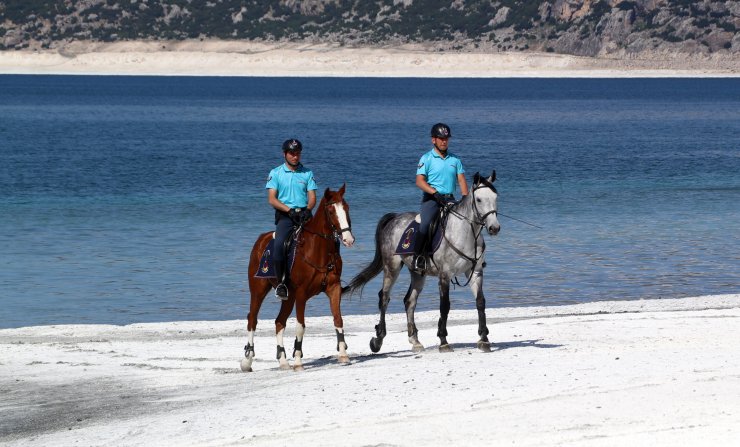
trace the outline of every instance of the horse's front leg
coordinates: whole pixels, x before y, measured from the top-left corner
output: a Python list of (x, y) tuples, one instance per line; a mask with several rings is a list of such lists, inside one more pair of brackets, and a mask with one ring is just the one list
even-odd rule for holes
[(404, 303), (406, 311), (407, 319), (408, 340), (412, 345), (413, 352), (420, 352), (424, 350), (424, 346), (418, 341), (418, 330), (415, 324), (415, 319), (414, 315), (418, 297), (424, 285), (425, 277), (411, 270), (411, 283), (407, 292), (404, 298)]
[(255, 357), (254, 338), (260, 308), (265, 297), (271, 287), (268, 281), (262, 280), (250, 279), (250, 310), (247, 319), (247, 343), (244, 348), (244, 357), (240, 362), (240, 367), (243, 372), (253, 372), (252, 365)]
[(452, 346), (448, 344), (448, 342), (446, 338), (448, 334), (446, 326), (447, 326), (448, 315), (451, 308), (449, 294), (450, 282), (449, 278), (442, 274), (439, 278), (440, 313), (440, 317), (438, 323), (438, 330), (437, 335), (440, 340), (439, 352), (452, 352), (453, 350)]
[(294, 343), (293, 357), (294, 359), (293, 367), (295, 371), (300, 371), (304, 370), (302, 362), (303, 353), (302, 348), (302, 342), (305, 332), (305, 311), (307, 300), (303, 297), (296, 297), (296, 337)]
[(488, 339), (489, 329), (488, 331), (486, 320), (486, 301), (482, 291), (483, 277), (482, 263), (480, 263), (473, 272), (470, 284), (470, 287), (476, 301), (476, 307), (478, 314), (478, 333), (480, 337), (479, 341), (476, 343), (479, 349), (484, 352), (491, 352), (491, 344)]
[(337, 343), (338, 359), (339, 363), (349, 363), (349, 357), (347, 353), (347, 345), (344, 338), (343, 321), (341, 313), (341, 286), (338, 278), (327, 286), (326, 293), (329, 298), (330, 306), (334, 321), (335, 330), (337, 338)]
[(281, 308), (278, 316), (275, 321), (276, 327), (277, 351), (276, 357), (279, 363), (280, 369), (286, 370), (290, 368), (286, 355), (284, 344), (284, 334), (288, 317), (292, 310), (295, 303), (295, 291), (291, 287), (289, 290), (289, 296), (288, 300), (282, 301)]

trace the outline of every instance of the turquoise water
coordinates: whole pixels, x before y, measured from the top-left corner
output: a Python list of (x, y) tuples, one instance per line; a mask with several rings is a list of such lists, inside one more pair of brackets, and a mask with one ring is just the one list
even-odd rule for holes
[[(678, 297), (740, 291), (740, 80), (732, 79), (530, 79), (343, 79), (0, 76), (0, 327), (64, 323), (125, 323), (153, 321), (238, 319), (247, 317), (247, 257), (257, 234), (272, 228), (272, 214), (263, 188), (268, 170), (281, 162), (280, 143), (290, 136), (304, 141), (304, 163), (314, 170), (321, 190), (346, 183), (357, 247), (342, 250), (347, 280), (372, 259), (374, 226), (385, 212), (417, 209), (420, 195), (414, 184), (415, 163), (428, 148), (430, 124), (443, 120), (453, 128), (451, 150), (461, 157), (468, 173), (497, 171), (501, 212), (543, 227), (539, 229), (503, 217), (500, 236), (489, 238), (484, 290), (490, 307), (565, 304), (597, 300)], [(378, 279), (367, 286), (364, 296), (343, 300), (344, 314), (376, 313)], [(469, 290), (459, 288), (452, 293), (453, 309), (474, 309)], [(437, 309), (436, 283), (428, 281), (418, 308)], [(403, 311), (401, 298), (408, 284), (404, 273), (396, 286), (391, 311)], [(310, 315), (330, 314), (323, 294), (309, 302)], [(270, 319), (277, 314), (277, 302), (269, 297), (259, 316)]]

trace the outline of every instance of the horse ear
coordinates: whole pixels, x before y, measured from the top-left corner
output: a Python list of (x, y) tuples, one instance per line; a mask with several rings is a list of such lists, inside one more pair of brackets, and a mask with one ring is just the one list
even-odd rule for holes
[(342, 187), (340, 188), (338, 192), (339, 192), (340, 196), (343, 196), (345, 192), (346, 183), (343, 183)]
[(496, 178), (496, 173), (495, 168), (492, 172), (491, 176), (489, 180), (492, 183), (494, 183)]
[(328, 187), (325, 189), (324, 196), (325, 197), (327, 197), (329, 194), (330, 193), (330, 189)]
[(479, 172), (476, 172), (474, 175), (473, 180), (474, 184), (478, 185), (477, 184), (480, 182), (480, 176)]

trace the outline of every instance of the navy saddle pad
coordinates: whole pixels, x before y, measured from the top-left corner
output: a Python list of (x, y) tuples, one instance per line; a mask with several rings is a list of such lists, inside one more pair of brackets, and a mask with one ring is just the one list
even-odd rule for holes
[[(395, 251), (395, 254), (402, 255), (409, 255), (414, 253), (414, 246), (416, 237), (418, 234), (420, 223), (413, 219), (404, 231)], [(432, 241), (432, 249), (429, 253), (434, 253), (439, 247), (441, 243), (443, 232), (444, 234), (444, 222), (442, 225), (438, 225), (434, 234)]]
[[(254, 277), (261, 278), (276, 278), (273, 260), (273, 253), (275, 240), (273, 237), (269, 242), (262, 254), (257, 272)], [(288, 258), (287, 260), (288, 270), (292, 269), (295, 257), (295, 253), (297, 245), (295, 240), (291, 237), (291, 242), (288, 251)]]

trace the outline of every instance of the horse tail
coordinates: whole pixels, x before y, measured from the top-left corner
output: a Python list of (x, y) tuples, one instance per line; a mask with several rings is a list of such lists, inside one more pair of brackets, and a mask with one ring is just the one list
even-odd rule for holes
[(342, 294), (348, 293), (352, 293), (359, 288), (361, 293), (365, 285), (372, 279), (380, 273), (383, 268), (382, 254), (381, 250), (382, 236), (383, 231), (387, 224), (396, 217), (396, 213), (388, 213), (383, 216), (378, 223), (375, 235), (375, 243), (376, 249), (374, 259), (358, 274), (350, 281), (348, 285), (342, 288)]

